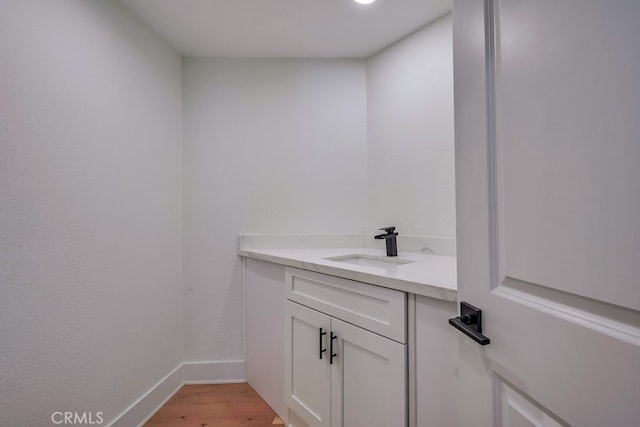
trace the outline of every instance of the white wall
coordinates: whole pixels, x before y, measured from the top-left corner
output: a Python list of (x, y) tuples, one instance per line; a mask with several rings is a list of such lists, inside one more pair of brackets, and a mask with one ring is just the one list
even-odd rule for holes
[[(379, 225), (395, 224), (403, 234), (454, 235), (450, 17), (446, 17), (366, 61), (355, 60), (185, 60), (181, 71), (181, 59), (117, 2), (11, 0), (0, 3), (0, 240), (0, 425), (44, 425), (54, 411), (101, 411), (108, 423), (183, 360), (200, 361), (242, 360), (242, 273), (236, 247), (237, 233), (309, 233), (370, 232)], [(181, 142), (184, 135), (184, 187)]]
[(4, 0), (0, 6), (0, 426), (49, 426), (52, 411), (94, 411), (101, 411), (106, 424), (182, 361), (181, 214), (181, 59), (155, 37), (117, 1), (44, 0), (40, 1)]
[(368, 177), (369, 181), (368, 230), (372, 231), (381, 226), (396, 225), (400, 234), (455, 237), (454, 131), (453, 116), (452, 19), (449, 14), (377, 54), (367, 59), (368, 121)]
[(185, 360), (234, 360), (243, 358), (243, 320), (241, 259), (237, 255), (237, 233), (364, 232), (367, 190), (366, 123), (366, 72), (364, 60), (219, 60), (187, 59), (184, 66), (184, 131), (185, 305)]

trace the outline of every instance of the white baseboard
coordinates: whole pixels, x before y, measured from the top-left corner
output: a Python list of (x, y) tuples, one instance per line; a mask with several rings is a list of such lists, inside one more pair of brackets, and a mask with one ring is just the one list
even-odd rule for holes
[(181, 364), (144, 394), (109, 425), (112, 427), (128, 427), (141, 425), (147, 421), (158, 409), (176, 393), (183, 384), (183, 365)]
[(183, 363), (184, 379), (184, 384), (210, 384), (233, 383), (245, 383), (244, 361), (225, 361), (223, 362), (199, 362)]
[(244, 375), (244, 361), (226, 361), (224, 362), (198, 362), (182, 363), (144, 394), (112, 422), (109, 427), (122, 427), (141, 426), (145, 423), (185, 384), (208, 384), (241, 383), (245, 382)]

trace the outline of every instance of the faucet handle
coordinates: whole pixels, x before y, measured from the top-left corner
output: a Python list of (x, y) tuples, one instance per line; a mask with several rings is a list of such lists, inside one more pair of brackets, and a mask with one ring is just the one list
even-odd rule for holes
[(389, 227), (385, 227), (378, 229), (384, 231), (388, 234), (392, 234), (395, 230), (396, 228), (395, 226), (391, 226)]

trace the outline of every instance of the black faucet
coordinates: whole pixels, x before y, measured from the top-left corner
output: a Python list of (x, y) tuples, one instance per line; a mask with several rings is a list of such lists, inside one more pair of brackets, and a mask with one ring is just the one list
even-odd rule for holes
[(385, 233), (377, 235), (373, 238), (378, 239), (385, 239), (387, 256), (392, 257), (397, 256), (397, 242), (396, 237), (398, 234), (395, 230), (396, 227), (385, 227), (378, 230), (385, 230)]

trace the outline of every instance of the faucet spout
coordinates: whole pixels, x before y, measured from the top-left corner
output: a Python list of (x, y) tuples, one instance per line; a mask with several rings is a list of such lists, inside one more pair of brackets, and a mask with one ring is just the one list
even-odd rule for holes
[(374, 236), (375, 239), (384, 239), (386, 244), (386, 248), (387, 256), (392, 257), (397, 256), (397, 240), (396, 238), (398, 234), (395, 230), (395, 226), (391, 227), (386, 227), (379, 229), (385, 231), (385, 233)]

